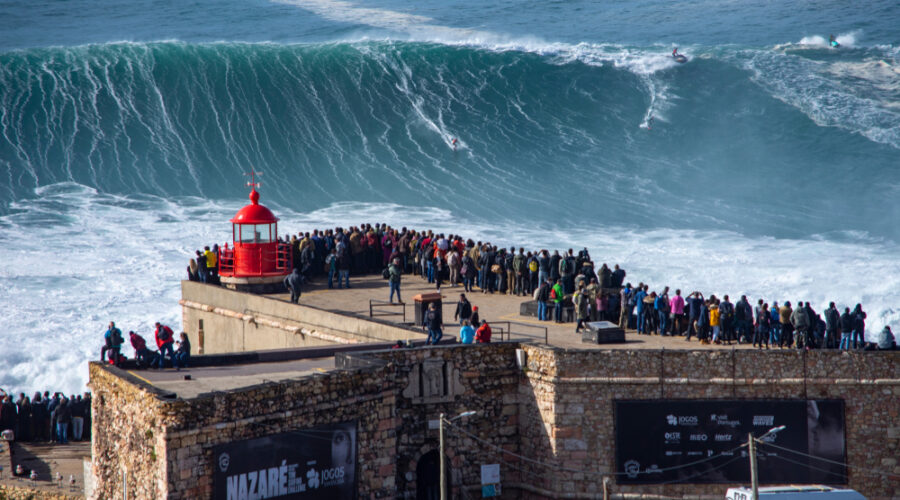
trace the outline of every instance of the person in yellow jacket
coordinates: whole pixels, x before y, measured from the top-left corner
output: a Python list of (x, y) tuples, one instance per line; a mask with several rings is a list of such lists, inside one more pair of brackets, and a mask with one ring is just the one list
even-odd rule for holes
[(217, 277), (217, 257), (216, 252), (211, 251), (209, 246), (204, 246), (204, 256), (206, 257), (207, 269), (209, 276), (214, 278)]
[(712, 337), (712, 341), (717, 344), (721, 343), (719, 342), (720, 325), (720, 314), (718, 305), (719, 303), (718, 299), (713, 300), (709, 307), (710, 324), (713, 333)]

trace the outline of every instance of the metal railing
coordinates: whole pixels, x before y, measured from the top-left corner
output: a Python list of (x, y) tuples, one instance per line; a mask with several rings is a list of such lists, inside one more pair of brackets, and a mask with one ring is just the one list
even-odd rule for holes
[[(373, 299), (369, 299), (369, 317), (384, 316), (402, 316), (402, 323), (406, 322), (406, 303), (395, 303), (387, 301)], [(396, 312), (392, 310), (378, 309), (380, 307), (401, 307), (401, 312)]]
[[(501, 341), (508, 341), (512, 339), (512, 335), (521, 336), (530, 339), (540, 340), (542, 331), (544, 344), (549, 344), (548, 331), (548, 327), (510, 321), (491, 321), (489, 323), (495, 333), (499, 335)], [(526, 333), (522, 329), (531, 329), (535, 331), (534, 333)], [(505, 325), (505, 328), (500, 325)]]

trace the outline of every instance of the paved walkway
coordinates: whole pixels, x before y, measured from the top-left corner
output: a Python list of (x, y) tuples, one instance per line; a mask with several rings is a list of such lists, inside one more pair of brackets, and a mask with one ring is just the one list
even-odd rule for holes
[[(0, 483), (8, 485), (39, 490), (50, 493), (69, 495), (84, 495), (84, 471), (83, 458), (91, 456), (91, 444), (88, 440), (61, 445), (46, 443), (28, 443), (18, 442), (14, 444), (14, 463), (22, 465), (29, 470), (35, 470), (37, 474), (37, 481), (14, 477), (8, 469), (8, 464), (5, 464)], [(62, 480), (61, 487), (54, 481), (58, 472)], [(75, 479), (74, 485), (70, 485), (70, 477)]]
[(154, 369), (129, 370), (130, 374), (163, 390), (174, 392), (180, 397), (186, 399), (195, 397), (203, 393), (228, 390), (251, 386), (268, 382), (301, 377), (315, 373), (321, 373), (334, 369), (335, 363), (333, 356), (329, 357), (296, 360), (288, 361), (240, 364), (211, 367), (193, 367), (178, 371), (174, 369), (152, 370)]
[[(702, 345), (695, 339), (687, 343), (683, 337), (662, 337), (654, 335), (639, 335), (633, 329), (626, 332), (627, 343), (621, 344), (587, 344), (581, 342), (581, 335), (574, 333), (575, 323), (542, 322), (533, 317), (519, 315), (520, 305), (529, 298), (497, 294), (483, 294), (477, 291), (466, 294), (470, 302), (479, 308), (480, 319), (489, 321), (493, 328), (507, 328), (506, 322), (511, 322), (512, 338), (545, 342), (544, 328), (546, 328), (549, 343), (558, 347), (582, 349), (707, 349), (730, 350), (732, 346), (722, 345)], [(351, 289), (328, 289), (324, 279), (319, 278), (312, 284), (305, 287), (299, 303), (339, 312), (348, 312), (368, 316), (370, 299), (387, 301), (389, 297), (388, 282), (377, 275), (351, 278)], [(412, 323), (414, 319), (413, 296), (422, 293), (434, 293), (437, 289), (418, 276), (404, 275), (400, 290), (406, 303), (406, 323)], [(459, 294), (464, 292), (463, 288), (446, 286), (441, 289), (445, 327), (445, 335), (458, 335), (458, 328), (453, 318)], [(387, 311), (402, 312), (400, 307), (374, 306), (375, 312)], [(404, 317), (399, 316), (379, 316), (380, 319), (402, 323)], [(276, 294), (272, 296), (289, 301), (289, 294)], [(738, 349), (753, 348), (747, 344), (733, 346)]]

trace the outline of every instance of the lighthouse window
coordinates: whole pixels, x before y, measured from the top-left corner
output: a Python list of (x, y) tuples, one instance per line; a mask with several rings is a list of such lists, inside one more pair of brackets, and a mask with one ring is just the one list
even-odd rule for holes
[(268, 243), (272, 241), (271, 224), (242, 224), (240, 227), (240, 243)]

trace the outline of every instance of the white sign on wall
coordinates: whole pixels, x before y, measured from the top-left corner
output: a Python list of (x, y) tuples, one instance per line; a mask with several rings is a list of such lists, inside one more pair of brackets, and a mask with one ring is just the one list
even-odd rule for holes
[(490, 464), (488, 465), (481, 465), (481, 484), (484, 485), (492, 484), (496, 484), (500, 483), (500, 464)]

